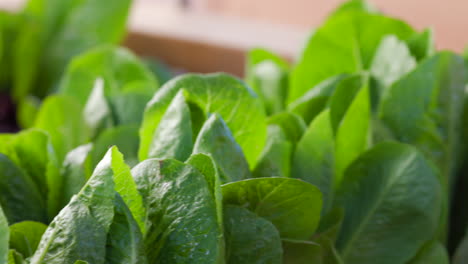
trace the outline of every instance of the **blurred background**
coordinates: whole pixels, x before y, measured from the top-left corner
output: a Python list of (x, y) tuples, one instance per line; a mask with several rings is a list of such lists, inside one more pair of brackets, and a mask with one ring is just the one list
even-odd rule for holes
[[(177, 0), (134, 0), (129, 26), (130, 34), (125, 44), (141, 55), (156, 56), (174, 66), (197, 72), (224, 71), (240, 75), (243, 70), (243, 55), (247, 49), (259, 46), (264, 47), (278, 53), (291, 60), (299, 53), (311, 30), (320, 25), (326, 17), (342, 0)], [(434, 29), (437, 48), (454, 50), (460, 53), (468, 43), (468, 0), (368, 0), (384, 13), (403, 19), (418, 29), (430, 28)], [(19, 9), (25, 0), (0, 0), (0, 8)]]
[[(385, 13), (390, 15), (399, 17), (420, 29), (428, 27), (432, 27), (435, 30), (439, 48), (446, 49), (462, 50), (468, 43), (468, 0), (448, 0), (444, 1), (436, 0), (370, 0), (369, 2), (373, 4)], [(319, 25), (330, 11), (339, 4), (342, 0), (245, 0), (191, 0), (200, 9), (222, 14), (277, 23), (288, 24), (304, 30)], [(140, 0), (143, 1), (155, 1), (153, 0)]]

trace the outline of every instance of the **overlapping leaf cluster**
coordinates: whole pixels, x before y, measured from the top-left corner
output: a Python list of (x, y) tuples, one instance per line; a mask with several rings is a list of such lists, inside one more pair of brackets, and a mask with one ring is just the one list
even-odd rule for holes
[(448, 258), (443, 246), (446, 242), (451, 192), (460, 164), (462, 119), (466, 79), (465, 63), (461, 57), (450, 52), (435, 52), (430, 29), (419, 33), (403, 22), (382, 15), (360, 1), (352, 1), (344, 5), (332, 14), (323, 25), (312, 34), (297, 64), (291, 67), (275, 55), (261, 49), (250, 52), (246, 79), (263, 100), (269, 114), (269, 142), (262, 156), (259, 177), (265, 171), (286, 177), (296, 177), (318, 186), (324, 196), (321, 225), (327, 225), (327, 216), (336, 214), (337, 208), (343, 208), (343, 217), (338, 234), (334, 243), (344, 263), (423, 263), (448, 263)]
[[(39, 44), (30, 51), (34, 60), (17, 73), (21, 84), (14, 83), (13, 95), (23, 98), (34, 84), (58, 91), (44, 100), (38, 110), (24, 108), (23, 123), (27, 128), (18, 134), (0, 134), (0, 263), (127, 263), (280, 263), (291, 264), (314, 263), (387, 263), (391, 264), (450, 263), (446, 247), (453, 188), (462, 178), (456, 175), (462, 164), (465, 98), (467, 71), (463, 58), (452, 52), (435, 52), (431, 30), (417, 32), (404, 22), (383, 15), (362, 1), (351, 1), (341, 6), (311, 36), (297, 63), (293, 66), (276, 55), (261, 49), (252, 50), (248, 55), (245, 82), (225, 74), (189, 74), (176, 77), (159, 88), (158, 79), (145, 64), (127, 50), (110, 45), (95, 45), (114, 43), (121, 35), (128, 3), (111, 5), (83, 25), (77, 22), (85, 13), (98, 10), (103, 1), (33, 1), (22, 15), (32, 14), (33, 23), (22, 25), (14, 37), (19, 43), (39, 37)], [(464, 263), (466, 240), (454, 256), (455, 263)], [(465, 228), (461, 220), (457, 226)]]

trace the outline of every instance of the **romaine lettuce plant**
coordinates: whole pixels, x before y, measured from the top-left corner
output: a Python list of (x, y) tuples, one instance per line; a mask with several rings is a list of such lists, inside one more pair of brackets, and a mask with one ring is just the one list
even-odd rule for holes
[[(0, 14), (0, 35), (4, 39), (13, 36), (18, 45), (1, 42), (0, 67), (15, 66), (0, 75), (0, 81), (13, 87), (10, 93), (21, 102), (19, 118), (25, 129), (15, 134), (0, 134), (0, 264), (190, 263), (237, 264), (283, 263), (288, 264), (325, 263), (446, 264), (452, 255), (455, 264), (466, 263), (468, 240), (461, 237), (467, 221), (457, 217), (458, 210), (463, 210), (455, 199), (464, 196), (453, 191), (468, 185), (463, 174), (459, 174), (467, 148), (463, 139), (468, 121), (465, 101), (468, 73), (463, 57), (448, 51), (435, 51), (431, 30), (418, 32), (402, 21), (385, 16), (363, 1), (353, 0), (342, 5), (312, 34), (298, 62), (292, 64), (271, 52), (257, 48), (247, 54), (245, 81), (223, 73), (181, 75), (164, 83), (145, 62), (126, 49), (111, 45), (122, 37), (128, 2), (120, 0), (111, 4), (90, 0), (74, 2), (32, 0), (21, 15)], [(25, 96), (30, 93), (42, 96), (56, 91), (39, 104)], [(89, 13), (96, 14), (83, 24), (77, 22)], [(25, 45), (36, 40), (40, 45), (26, 49)], [(25, 49), (29, 55), (9, 51)]]

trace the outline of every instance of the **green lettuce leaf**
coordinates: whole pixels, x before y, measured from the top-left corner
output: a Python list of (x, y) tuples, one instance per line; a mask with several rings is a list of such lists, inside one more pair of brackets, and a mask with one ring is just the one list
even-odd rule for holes
[(138, 190), (143, 198), (146, 211), (146, 226), (145, 247), (149, 263), (224, 263), (224, 244), (222, 240), (223, 233), (219, 219), (218, 207), (214, 193), (210, 184), (198, 169), (175, 160), (169, 160), (147, 159), (132, 169), (132, 173), (137, 185)]
[(140, 126), (143, 120), (143, 114), (147, 104), (151, 99), (156, 88), (148, 89), (154, 86), (153, 81), (149, 80), (140, 80), (125, 84), (120, 92), (108, 98), (112, 111), (112, 116), (115, 124), (122, 125), (135, 125)]
[(226, 264), (232, 264), (241, 263), (258, 264), (262, 263), (281, 264), (283, 252), (280, 235), (275, 226), (269, 221), (244, 208), (238, 206), (228, 205), (224, 209), (224, 221), (226, 241)]
[(318, 188), (310, 184), (300, 180), (288, 178), (259, 178), (240, 181), (223, 185), (222, 189), (224, 204), (241, 206), (270, 221), (275, 225), (283, 239), (301, 239), (306, 240), (312, 237), (317, 227), (320, 217), (320, 213), (322, 206), (322, 196)]
[(131, 168), (137, 164), (138, 164), (138, 152), (139, 142), (138, 131), (138, 127), (133, 125), (126, 125), (122, 126), (118, 126), (107, 129), (103, 132), (94, 140), (94, 144), (93, 148), (90, 153), (91, 163), (93, 167), (102, 159), (110, 146), (117, 146), (120, 152), (124, 155), (125, 161)]
[(73, 149), (85, 143), (89, 138), (89, 130), (82, 116), (82, 109), (73, 98), (62, 95), (55, 95), (47, 98), (41, 107), (36, 120), (34, 127), (45, 131), (49, 134), (52, 144), (57, 156), (58, 163), (61, 164), (65, 158), (66, 154)]
[(282, 112), (276, 114), (269, 117), (267, 121), (268, 125), (276, 125), (280, 126), (287, 137), (288, 140), (294, 143), (296, 143), (299, 141), (306, 130), (307, 126), (303, 119), (298, 115), (294, 113), (290, 112)]
[(6, 91), (11, 90), (12, 74), (13, 50), (15, 46), (15, 42), (10, 40), (15, 39), (18, 33), (18, 29), (21, 16), (17, 14), (4, 10), (0, 10), (0, 91)]
[(287, 62), (278, 56), (268, 51), (259, 48), (250, 50), (247, 55), (246, 76), (246, 81), (260, 97), (264, 103), (267, 114), (273, 114), (285, 110), (285, 100), (287, 97), (288, 88), (289, 66)]
[(119, 264), (144, 264), (148, 263), (144, 250), (143, 236), (139, 227), (132, 214), (123, 200), (118, 194), (116, 197), (114, 210), (114, 218), (109, 231), (107, 239), (106, 254), (106, 263)]
[(435, 51), (436, 51), (435, 47), (435, 43), (433, 30), (429, 28), (420, 33), (417, 33), (411, 37), (408, 41), (408, 44), (412, 54), (413, 54), (418, 61), (420, 61), (433, 55), (434, 55)]
[(211, 157), (204, 154), (195, 154), (190, 157), (186, 163), (196, 168), (200, 172), (202, 173), (209, 186), (210, 190), (215, 201), (218, 224), (218, 227), (222, 232), (224, 234), (218, 237), (218, 248), (219, 252), (217, 256), (217, 263), (225, 263), (225, 242), (224, 238), (225, 234), (224, 232), (223, 211), (223, 204), (221, 186), (221, 180), (219, 175), (219, 171), (214, 161)]
[(177, 94), (172, 101), (163, 115), (157, 128), (154, 133), (151, 143), (148, 155), (151, 157), (164, 158), (173, 158), (184, 162), (190, 155), (193, 149), (194, 142), (190, 109), (185, 98), (182, 90), (177, 93)]
[(22, 257), (27, 258), (33, 255), (36, 250), (38, 246), (42, 236), (47, 228), (47, 226), (42, 223), (30, 221), (26, 221), (17, 223), (10, 226), (10, 239), (9, 246), (10, 244), (10, 249), (14, 249), (17, 253), (21, 253)]
[[(355, 96), (342, 118), (336, 129), (335, 148), (335, 157), (336, 171), (335, 178), (336, 182), (335, 186), (339, 186), (342, 180), (343, 173), (350, 163), (356, 159), (359, 155), (367, 149), (370, 135), (369, 127), (371, 110), (369, 90), (368, 86), (364, 85)], [(334, 109), (333, 104), (330, 111), (331, 117), (333, 117)]]
[(337, 204), (343, 206), (345, 210), (345, 218), (337, 242), (337, 246), (345, 263), (374, 263), (377, 258), (381, 264), (407, 263), (427, 241), (435, 237), (439, 222), (442, 202), (442, 195), (437, 173), (429, 162), (414, 147), (398, 143), (388, 142), (379, 144), (359, 157), (346, 171), (341, 185), (336, 196)]
[(285, 240), (283, 243), (284, 254), (283, 263), (286, 264), (307, 264), (311, 263), (324, 264), (341, 264), (343, 263), (336, 250), (334, 247), (333, 243), (329, 240), (319, 243), (308, 241), (304, 241)]
[(3, 209), (3, 212), (8, 220), (8, 222), (12, 224), (26, 220), (30, 220), (40, 222), (47, 222), (46, 200), (39, 190), (30, 176), (27, 174), (10, 160), (7, 156), (0, 154), (0, 205)]
[(61, 80), (59, 90), (61, 94), (72, 96), (83, 106), (87, 102), (95, 83), (96, 79), (101, 78), (104, 83), (104, 94), (112, 105), (112, 97), (121, 94), (127, 85), (134, 82), (143, 82), (147, 84), (143, 89), (149, 94), (149, 98), (155, 92), (158, 86), (157, 82), (152, 74), (140, 60), (132, 53), (128, 49), (108, 45), (104, 45), (90, 50), (74, 58), (68, 66)]
[(195, 154), (202, 153), (211, 155), (220, 170), (220, 176), (223, 183), (242, 180), (250, 177), (250, 173), (249, 166), (245, 158), (242, 150), (233, 137), (229, 129), (221, 116), (217, 114), (212, 114), (204, 124), (200, 131), (193, 148), (193, 153)]
[[(39, 90), (40, 86), (36, 81), (37, 81), (40, 75), (41, 66), (42, 36), (43, 26), (35, 15), (26, 14), (22, 14), (20, 21), (17, 26), (17, 34), (11, 37), (12, 46), (10, 52), (11, 59), (10, 63), (11, 73), (12, 96), (16, 101), (20, 101), (25, 97), (32, 92), (35, 96), (40, 94)], [(35, 45), (31, 45), (31, 43), (35, 43)], [(32, 90), (36, 88), (36, 92)], [(51, 89), (48, 86), (47, 89)]]
[(240, 145), (251, 168), (254, 167), (266, 141), (266, 126), (264, 109), (261, 102), (249, 88), (242, 82), (232, 77), (225, 74), (212, 74), (208, 75), (188, 74), (176, 78), (165, 84), (154, 96), (152, 100), (148, 103), (144, 116), (144, 120), (140, 130), (140, 137), (141, 143), (139, 153), (140, 161), (153, 156), (150, 155), (153, 145), (152, 143), (155, 133), (166, 111), (174, 98), (180, 90), (184, 90), (184, 95), (187, 101), (201, 109), (206, 117), (213, 113), (217, 113), (223, 118), (227, 126), (231, 131), (236, 142)]
[(104, 93), (104, 80), (101, 78), (97, 78), (89, 95), (84, 106), (83, 113), (84, 119), (91, 131), (91, 136), (96, 136), (100, 132), (105, 129), (113, 125), (112, 115), (110, 107)]
[(18, 164), (23, 169), (32, 177), (42, 194), (46, 194), (45, 198), (47, 202), (47, 208), (49, 220), (51, 220), (58, 212), (62, 208), (60, 202), (63, 183), (60, 173), (60, 164), (55, 150), (52, 145), (53, 143), (50, 136), (43, 132), (36, 129), (29, 129), (23, 131), (16, 135), (13, 142), (16, 153), (18, 157)]
[(346, 79), (347, 75), (345, 74), (341, 74), (336, 76), (331, 77), (321, 82), (309, 90), (302, 96), (289, 104), (288, 106), (288, 110), (301, 116), (308, 125), (320, 112), (321, 112), (325, 109), (331, 97), (334, 92), (336, 87), (340, 84), (341, 81)]
[(462, 58), (449, 52), (442, 52), (425, 60), (413, 71), (390, 87), (382, 99), (378, 115), (385, 125), (390, 129), (397, 140), (416, 146), (430, 159), (436, 164), (443, 176), (443, 186), (447, 189), (449, 184), (453, 184), (455, 171), (458, 167), (458, 156), (460, 149), (460, 141), (461, 119), (465, 86), (467, 79), (466, 69)]
[[(429, 243), (429, 244), (423, 247), (420, 251), (409, 263), (410, 264), (449, 264), (450, 260), (446, 248), (441, 243), (436, 241), (436, 242)], [(455, 264), (457, 264), (456, 261)]]
[(108, 155), (99, 163), (90, 179), (87, 183), (77, 195), (73, 196), (69, 204), (64, 208), (60, 212), (51, 223), (45, 232), (40, 242), (37, 250), (31, 258), (31, 264), (36, 264), (73, 263), (78, 260), (85, 260), (91, 263), (104, 263), (105, 259), (107, 233), (109, 232), (114, 216), (114, 206), (115, 194), (113, 178), (112, 162), (111, 155)]
[(39, 99), (35, 97), (31, 96), (23, 97), (19, 102), (18, 101), (16, 118), (19, 126), (23, 129), (27, 129), (32, 127), (33, 126), (41, 103)]
[[(384, 89), (392, 85), (393, 83), (401, 78), (416, 67), (417, 63), (416, 59), (412, 55), (407, 44), (393, 35), (390, 35), (383, 38), (376, 51), (369, 70), (373, 77), (376, 78), (382, 87)], [(380, 92), (380, 94), (384, 94), (385, 90)]]
[(125, 37), (125, 26), (131, 0), (120, 0), (114, 1), (110, 4), (95, 0), (78, 1), (40, 0), (30, 0), (22, 14), (32, 21), (22, 26), (17, 43), (15, 63), (18, 70), (14, 73), (17, 80), (24, 78), (28, 80), (15, 84), (15, 90), (23, 91), (20, 94), (27, 94), (35, 86), (35, 94), (43, 96), (55, 89), (60, 77), (70, 60), (75, 56), (90, 48), (103, 44), (117, 44)]
[(383, 37), (390, 34), (394, 34), (400, 39), (406, 40), (414, 34), (413, 29), (405, 23), (401, 21), (376, 14), (372, 14), (360, 11), (362, 12), (342, 12), (329, 18), (324, 25), (320, 28), (311, 36), (303, 53), (291, 76), (290, 89), (288, 102), (292, 102), (323, 80), (338, 74), (347, 73), (356, 73), (368, 69), (377, 48)]
[(91, 143), (84, 145), (80, 146), (74, 149), (68, 153), (62, 166), (60, 174), (63, 180), (62, 199), (62, 207), (69, 203), (70, 199), (82, 189), (92, 172), (91, 170), (90, 153), (93, 147)]
[(24, 259), (22, 255), (16, 251), (12, 249), (13, 250), (9, 250), (8, 257), (8, 264), (25, 264), (27, 263)]
[(140, 194), (137, 189), (137, 185), (134, 180), (129, 167), (125, 164), (123, 155), (119, 152), (118, 148), (114, 146), (107, 152), (102, 161), (110, 162), (113, 174), (113, 178), (115, 185), (115, 189), (120, 195), (123, 200), (128, 207), (140, 229), (142, 233), (145, 233), (146, 231), (144, 220), (146, 216), (146, 211), (144, 207), (143, 200)]
[(3, 212), (1, 205), (0, 208), (0, 263), (7, 263), (8, 258), (9, 242), (9, 231), (7, 218)]
[(465, 236), (461, 242), (457, 247), (457, 248), (453, 257), (453, 263), (456, 264), (463, 264), (468, 257), (468, 235), (467, 237), (465, 233)]
[(252, 173), (253, 177), (257, 178), (264, 177), (291, 177), (291, 158), (293, 150), (293, 145), (288, 139), (282, 128), (278, 125), (268, 125), (268, 131), (267, 142), (264, 150), (255, 168)]
[(292, 177), (301, 179), (318, 187), (323, 195), (323, 205), (324, 209), (321, 213), (325, 213), (330, 207), (333, 200), (333, 191), (335, 187), (335, 145), (333, 131), (331, 125), (330, 114), (330, 110), (325, 110), (314, 119), (297, 145), (293, 158), (292, 167)]

